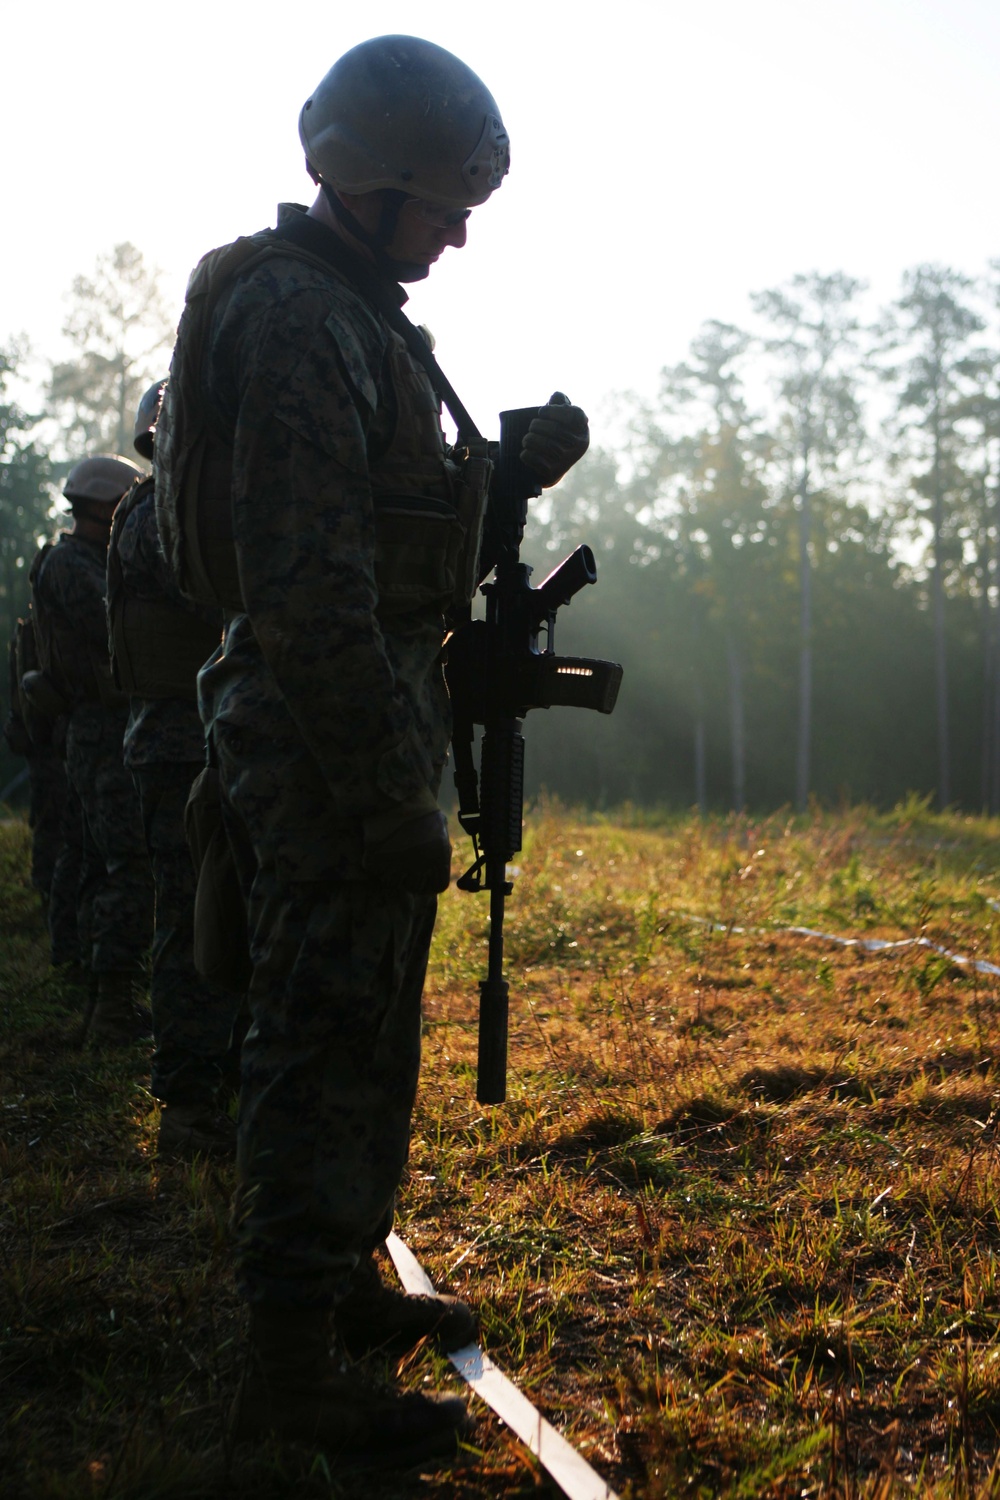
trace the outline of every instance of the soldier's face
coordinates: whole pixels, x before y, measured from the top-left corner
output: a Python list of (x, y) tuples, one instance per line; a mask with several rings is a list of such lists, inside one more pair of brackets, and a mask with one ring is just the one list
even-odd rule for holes
[(394, 236), (387, 249), (388, 255), (393, 259), (408, 263), (433, 264), (448, 247), (459, 249), (466, 245), (468, 210), (452, 211), (420, 199), (411, 199), (404, 204), (400, 211)]
[[(467, 238), (468, 210), (454, 210), (419, 199), (409, 199), (401, 206), (392, 240), (385, 250), (392, 260), (411, 265), (431, 266), (447, 248), (463, 248)], [(359, 195), (343, 193), (338, 195), (361, 225), (372, 234), (378, 231), (382, 216), (382, 192), (375, 191)], [(321, 192), (312, 211), (333, 227), (338, 228), (336, 219), (326, 204), (325, 198)]]

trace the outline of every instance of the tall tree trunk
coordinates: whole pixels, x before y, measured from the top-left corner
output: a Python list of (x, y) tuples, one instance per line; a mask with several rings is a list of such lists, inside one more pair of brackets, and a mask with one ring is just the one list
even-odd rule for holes
[(991, 648), (990, 655), (992, 667), (988, 696), (991, 712), (990, 755), (988, 782), (988, 805), (991, 816), (1000, 815), (1000, 472), (998, 472), (993, 494), (993, 508), (994, 530), (992, 555), (993, 561), (993, 579), (996, 591), (990, 610)]
[(808, 802), (810, 775), (811, 736), (812, 662), (811, 616), (812, 612), (812, 579), (809, 547), (811, 536), (811, 508), (809, 490), (809, 468), (810, 450), (808, 443), (803, 448), (802, 473), (799, 495), (800, 630), (799, 635), (799, 695), (795, 803), (797, 811), (804, 811)]
[(992, 505), (990, 495), (988, 466), (983, 475), (982, 516), (980, 531), (979, 552), (982, 564), (980, 615), (983, 659), (981, 733), (980, 806), (984, 814), (990, 809), (991, 769), (994, 756), (993, 737), (993, 682), (995, 674), (993, 662), (994, 632), (991, 587), (993, 576), (993, 551), (990, 539)]
[(726, 640), (729, 686), (733, 792), (733, 808), (737, 813), (745, 810), (745, 742), (742, 663), (737, 645), (731, 630), (727, 629)]
[(0, 649), (4, 654), (2, 659), (5, 667), (7, 645), (13, 634), (17, 618), (26, 608), (29, 596), (27, 569), (19, 570), (16, 566), (15, 548), (12, 544), (3, 549), (5, 580), (5, 600), (3, 622), (0, 628), (3, 632)]
[(994, 678), (992, 625), (988, 610), (982, 633), (983, 657), (981, 723), (980, 808), (984, 814), (989, 811), (991, 796), (992, 765), (994, 760), (993, 733), (994, 718), (993, 691)]
[(993, 655), (994, 668), (991, 689), (992, 713), (992, 758), (990, 770), (989, 809), (991, 816), (1000, 816), (1000, 609), (995, 614), (997, 621)]
[(117, 415), (118, 432), (116, 438), (115, 451), (124, 454), (132, 451), (129, 429), (132, 425), (127, 406), (129, 363), (123, 347), (119, 352), (119, 359)]
[(694, 611), (693, 652), (692, 670), (694, 705), (694, 740), (693, 744), (694, 764), (695, 800), (700, 816), (705, 817), (707, 809), (706, 770), (706, 745), (704, 687), (701, 660), (701, 622), (697, 606)]
[(933, 458), (932, 477), (934, 562), (932, 584), (936, 713), (938, 764), (938, 802), (942, 810), (951, 802), (947, 659), (945, 631), (944, 558), (943, 523), (944, 519), (944, 501), (941, 471), (940, 434), (940, 419), (935, 411), (933, 434)]
[(704, 714), (700, 678), (698, 682), (696, 712), (694, 730), (694, 763), (695, 799), (700, 817), (704, 818), (707, 811), (706, 780), (706, 742)]

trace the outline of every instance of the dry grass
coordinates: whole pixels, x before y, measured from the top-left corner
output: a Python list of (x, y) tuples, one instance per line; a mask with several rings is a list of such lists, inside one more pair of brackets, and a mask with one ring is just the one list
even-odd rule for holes
[[(874, 955), (780, 934), (788, 923), (887, 938), (920, 935), (969, 955), (1000, 959), (1000, 827), (977, 820), (935, 817), (916, 804), (882, 819), (858, 811), (747, 823), (628, 816), (600, 822), (545, 808), (533, 815), (508, 923), (512, 1002), (510, 1104), (496, 1111), (475, 1104), (476, 982), (484, 965), (485, 902), (452, 893), (444, 900), (427, 994), (424, 1072), (400, 1227), (438, 1283), (480, 1305), (487, 1348), (624, 1496), (936, 1496), (1000, 1494), (994, 1459), (1000, 1446), (998, 985), (921, 948)], [(48, 974), (32, 896), (24, 884), (24, 831), (0, 829), (4, 1112), (0, 1319), (4, 1329), (5, 1493), (35, 1497), (366, 1496), (514, 1497), (545, 1489), (531, 1461), (493, 1418), (483, 1415), (480, 1448), (456, 1471), (376, 1482), (341, 1479), (310, 1453), (228, 1450), (223, 1417), (242, 1359), (241, 1315), (231, 1287), (226, 1222), (229, 1174), (204, 1168), (160, 1170), (150, 1153), (156, 1118), (142, 1082), (143, 1053), (108, 1064), (73, 1050), (74, 1013)], [(403, 1369), (404, 1382), (458, 1384), (443, 1362), (419, 1360)]]

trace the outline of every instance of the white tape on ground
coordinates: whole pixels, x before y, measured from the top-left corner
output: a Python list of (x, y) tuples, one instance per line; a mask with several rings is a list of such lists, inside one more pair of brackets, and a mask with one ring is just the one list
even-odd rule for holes
[(864, 951), (879, 952), (913, 946), (926, 948), (946, 958), (957, 966), (971, 968), (974, 972), (1000, 976), (1000, 966), (984, 960), (974, 959), (938, 945), (925, 938), (912, 938), (893, 941), (874, 939), (848, 938), (829, 934), (802, 927), (790, 927), (783, 930), (790, 933), (807, 936), (832, 942), (843, 947), (858, 947)]
[(892, 940), (846, 937), (800, 926), (750, 928), (722, 923), (690, 914), (682, 914), (686, 920), (719, 931), (761, 935), (780, 933), (803, 936), (828, 942), (844, 948), (856, 947), (867, 952), (883, 952), (914, 947), (923, 947), (944, 957), (959, 967), (966, 967), (978, 973), (1000, 975), (1000, 966), (984, 960), (973, 959), (938, 945), (923, 937)]
[[(570, 1500), (618, 1500), (617, 1496), (574, 1448), (550, 1425), (510, 1379), (485, 1354), (479, 1346), (471, 1344), (450, 1354), (449, 1359), (466, 1381), (529, 1448)], [(412, 1295), (434, 1295), (435, 1288), (414, 1254), (394, 1231), (386, 1238), (386, 1245), (405, 1290)]]

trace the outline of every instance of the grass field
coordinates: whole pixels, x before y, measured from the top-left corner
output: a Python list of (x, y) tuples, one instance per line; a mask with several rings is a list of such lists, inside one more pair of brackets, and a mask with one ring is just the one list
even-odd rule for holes
[[(873, 953), (780, 932), (791, 924), (859, 937), (921, 937), (970, 957), (1000, 961), (1000, 825), (931, 814), (916, 803), (880, 819), (860, 811), (750, 822), (624, 816), (600, 822), (544, 807), (531, 815), (508, 923), (512, 1010), (509, 1104), (494, 1111), (475, 1104), (476, 992), (485, 957), (486, 902), (451, 891), (444, 900), (427, 991), (424, 1068), (399, 1228), (439, 1285), (479, 1305), (486, 1348), (623, 1497), (1000, 1495), (1000, 1172), (1000, 1021), (997, 981), (920, 946)], [(232, 1288), (227, 1225), (231, 1174), (216, 1167), (160, 1167), (152, 1151), (157, 1122), (141, 1048), (108, 1061), (74, 1046), (80, 1016), (50, 974), (35, 899), (26, 883), (27, 830), (0, 827), (3, 1172), (0, 1271), (4, 1438), (0, 1490), (11, 1497), (194, 1500), (204, 1496), (515, 1497), (547, 1490), (531, 1458), (482, 1407), (477, 1449), (450, 1472), (374, 1480), (332, 1476), (325, 1459), (297, 1450), (230, 1448), (224, 1417), (244, 1359), (241, 1311)], [(425, 1356), (402, 1367), (403, 1383), (461, 1388), (446, 1362)]]

